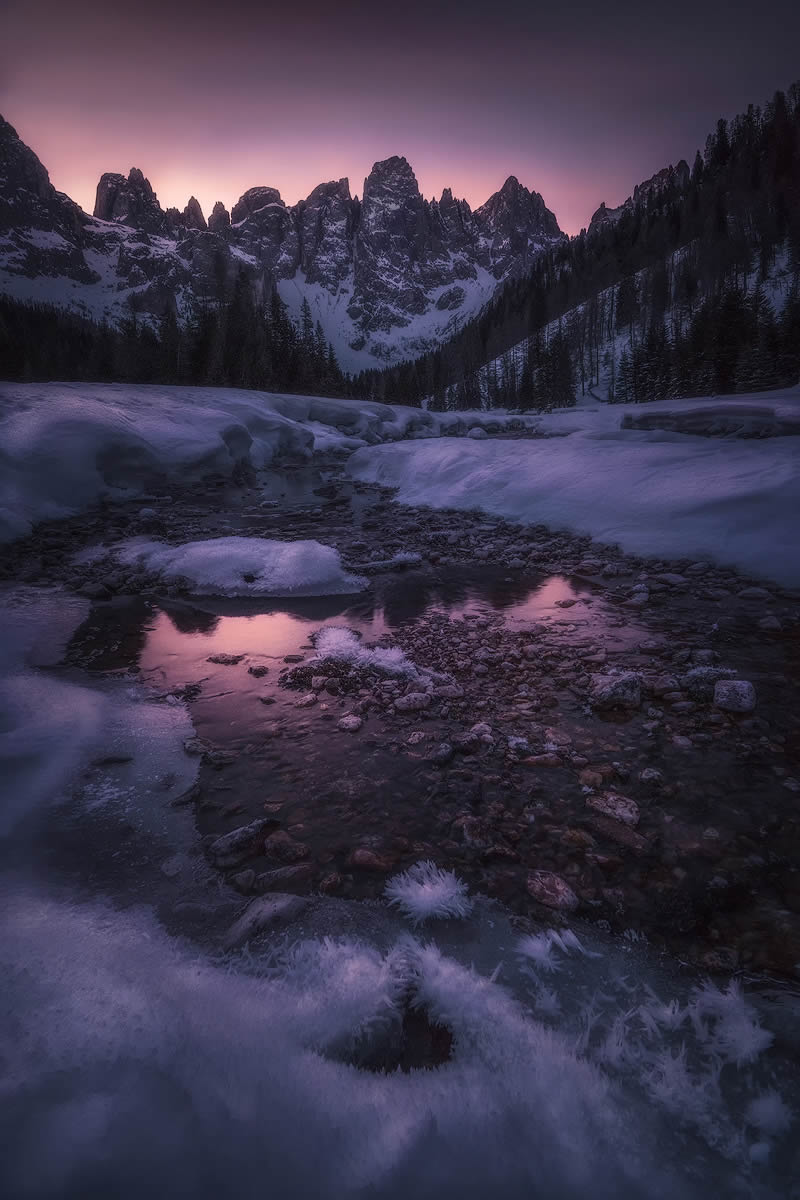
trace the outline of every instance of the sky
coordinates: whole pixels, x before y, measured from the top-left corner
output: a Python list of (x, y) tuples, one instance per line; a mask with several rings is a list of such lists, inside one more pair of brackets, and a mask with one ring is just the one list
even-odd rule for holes
[(347, 176), (356, 195), (374, 160), (404, 154), (414, 169), (424, 196), (438, 197), (445, 186), (477, 207), (512, 174), (542, 196), (568, 234), (585, 227), (600, 202), (619, 205), (642, 179), (702, 147), (717, 118), (762, 103), (800, 76), (800, 4), (795, 0), (692, 0), (656, 4), (642, 0), (407, 0), (392, 4), (382, 0), (279, 0), (143, 0), (124, 6), (90, 0), (4, 0), (0, 49), (0, 111), (43, 161), (55, 186), (92, 212), (97, 181), (103, 172), (142, 168), (163, 204), (183, 207), (194, 193), (207, 216), (216, 199), (230, 206), (251, 185), (277, 186), (287, 204), (305, 197), (318, 183)]

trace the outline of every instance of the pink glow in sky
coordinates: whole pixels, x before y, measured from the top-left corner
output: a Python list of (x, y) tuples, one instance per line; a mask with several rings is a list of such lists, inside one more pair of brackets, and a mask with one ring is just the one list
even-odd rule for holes
[(512, 174), (541, 194), (568, 233), (581, 229), (602, 199), (612, 205), (622, 202), (637, 183), (668, 163), (692, 156), (720, 115), (728, 115), (792, 82), (800, 23), (800, 7), (781, 0), (759, 13), (758, 28), (742, 27), (754, 14), (722, 0), (674, 0), (667, 15), (635, 3), (539, 5), (529, 0), (500, 0), (491, 7), (473, 0), (408, 1), (401, 6), (309, 0), (297, 6), (252, 0), (141, 2), (126, 9), (90, 0), (10, 0), (0, 52), (0, 110), (43, 161), (55, 185), (91, 212), (100, 173), (141, 167), (164, 205), (183, 207), (193, 193), (207, 213), (218, 198), (229, 207), (248, 186), (277, 186), (287, 204), (304, 197), (320, 182), (347, 176), (355, 195), (374, 161), (399, 153), (410, 159), (424, 196), (438, 196), (445, 186), (477, 207)]

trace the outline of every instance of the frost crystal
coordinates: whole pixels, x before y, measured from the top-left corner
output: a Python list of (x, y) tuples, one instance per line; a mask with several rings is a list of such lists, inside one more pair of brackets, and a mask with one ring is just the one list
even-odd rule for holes
[(419, 862), (404, 872), (389, 880), (385, 888), (385, 894), (391, 904), (395, 904), (416, 925), (432, 918), (463, 918), (469, 915), (473, 905), (468, 895), (468, 887), (451, 872), (438, 868), (431, 860)]

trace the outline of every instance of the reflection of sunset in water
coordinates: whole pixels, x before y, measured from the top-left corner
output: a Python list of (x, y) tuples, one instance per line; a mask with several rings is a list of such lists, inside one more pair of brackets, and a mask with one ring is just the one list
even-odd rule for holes
[(177, 628), (171, 617), (162, 611), (156, 618), (142, 655), (140, 664), (144, 670), (176, 664), (180, 659), (187, 668), (201, 663), (205, 675), (213, 665), (206, 662), (208, 656), (218, 654), (245, 654), (256, 663), (262, 657), (269, 659), (296, 652), (299, 646), (307, 643), (308, 637), (320, 623), (305, 620), (284, 612), (243, 616), (217, 618), (209, 631), (195, 630), (190, 633)]
[(153, 621), (139, 664), (144, 671), (165, 670), (172, 675), (177, 669), (188, 678), (203, 678), (219, 668), (207, 662), (209, 656), (221, 654), (244, 655), (253, 666), (263, 659), (266, 665), (309, 647), (309, 636), (324, 625), (346, 625), (361, 632), (366, 641), (374, 642), (400, 624), (418, 617), (427, 609), (443, 610), (456, 620), (500, 610), (512, 621), (558, 618), (586, 620), (590, 610), (581, 605), (562, 610), (555, 606), (558, 600), (592, 597), (589, 589), (577, 589), (566, 577), (554, 576), (534, 586), (498, 579), (490, 589), (481, 591), (449, 581), (441, 587), (409, 576), (389, 590), (381, 607), (370, 602), (365, 611), (356, 605), (333, 616), (311, 615), (277, 611), (247, 615), (218, 615), (190, 607), (159, 613)]

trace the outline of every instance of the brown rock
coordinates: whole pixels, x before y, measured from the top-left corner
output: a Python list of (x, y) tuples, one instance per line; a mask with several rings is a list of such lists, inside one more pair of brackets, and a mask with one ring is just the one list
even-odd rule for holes
[(565, 911), (572, 911), (579, 906), (579, 901), (577, 896), (562, 877), (549, 871), (534, 871), (529, 873), (527, 880), (527, 890), (532, 897), (540, 903), (550, 908)]

